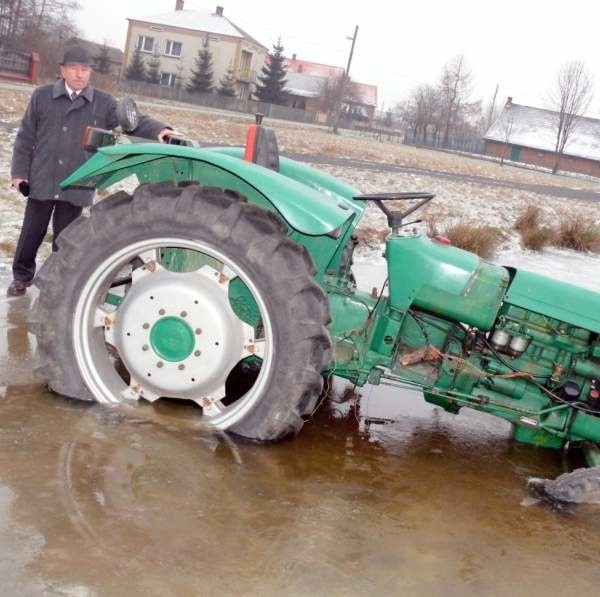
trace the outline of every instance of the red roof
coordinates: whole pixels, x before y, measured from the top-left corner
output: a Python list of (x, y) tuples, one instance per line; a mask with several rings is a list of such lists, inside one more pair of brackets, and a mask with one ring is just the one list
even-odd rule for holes
[(288, 71), (291, 72), (330, 78), (335, 78), (343, 76), (344, 72), (344, 68), (335, 66), (321, 64), (298, 59), (294, 58), (286, 58), (286, 62)]
[[(332, 79), (338, 78), (343, 76), (345, 69), (341, 67), (317, 63), (298, 59), (293, 54), (293, 58), (286, 58), (285, 62), (288, 72), (314, 76), (324, 77)], [(348, 85), (351, 91), (351, 95), (356, 98), (357, 102), (370, 106), (377, 106), (377, 86), (357, 82), (351, 80)]]

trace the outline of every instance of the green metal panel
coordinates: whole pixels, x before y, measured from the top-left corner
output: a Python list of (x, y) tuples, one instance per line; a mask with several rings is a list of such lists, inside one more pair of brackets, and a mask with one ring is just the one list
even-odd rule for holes
[(273, 171), (221, 152), (189, 147), (155, 143), (124, 144), (101, 148), (95, 155), (60, 184), (64, 187), (74, 184), (102, 188), (135, 173), (141, 181), (167, 180), (175, 183), (192, 179), (189, 169), (189, 161), (195, 161), (207, 164), (224, 172), (230, 180), (238, 178), (267, 198), (290, 226), (307, 235), (325, 235), (338, 228), (347, 220), (361, 211), (360, 204), (353, 209), (349, 207), (348, 197), (342, 197), (332, 192), (327, 196), (315, 188)]
[(386, 252), (388, 257), (390, 302), (393, 307), (403, 310), (413, 305), (442, 316), (487, 330), (491, 329), (502, 301), (509, 277), (507, 269), (489, 264), (473, 254), (445, 244), (434, 241), (425, 236), (417, 235), (409, 237), (392, 236), (388, 238)]
[(521, 148), (522, 147), (513, 145), (511, 148), (510, 160), (513, 161), (519, 161), (520, 159), (520, 154)]
[(591, 291), (583, 288), (525, 271), (518, 270), (507, 291), (506, 302), (595, 332), (600, 332), (600, 294)]

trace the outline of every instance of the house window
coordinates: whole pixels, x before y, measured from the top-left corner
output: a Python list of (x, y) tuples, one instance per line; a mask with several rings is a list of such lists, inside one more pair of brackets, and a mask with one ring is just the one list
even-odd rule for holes
[(245, 50), (242, 50), (240, 65), (240, 76), (244, 78), (248, 77), (250, 71), (252, 59), (252, 53)]
[(163, 72), (160, 76), (160, 85), (166, 86), (173, 87), (175, 86), (176, 76), (174, 73), (167, 73)]
[(164, 55), (174, 57), (180, 57), (182, 50), (182, 42), (175, 41), (171, 40), (166, 40)]
[(136, 48), (143, 52), (152, 53), (154, 44), (154, 39), (155, 38), (143, 35), (138, 35), (136, 46)]

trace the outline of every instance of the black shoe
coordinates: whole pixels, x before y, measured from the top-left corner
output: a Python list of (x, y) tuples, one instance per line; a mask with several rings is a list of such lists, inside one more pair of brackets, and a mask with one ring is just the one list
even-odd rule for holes
[(14, 279), (9, 286), (6, 293), (10, 297), (16, 297), (24, 295), (26, 293), (27, 289), (31, 284), (31, 280), (26, 282), (21, 280)]

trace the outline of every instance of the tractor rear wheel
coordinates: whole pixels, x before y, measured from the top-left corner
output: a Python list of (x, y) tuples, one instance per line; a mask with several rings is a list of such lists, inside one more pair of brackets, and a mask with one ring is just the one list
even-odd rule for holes
[(299, 431), (306, 417), (312, 413), (322, 387), (321, 372), (328, 366), (330, 357), (329, 308), (326, 295), (314, 279), (314, 265), (306, 249), (288, 238), (286, 225), (273, 213), (247, 203), (237, 193), (196, 186), (178, 187), (161, 183), (140, 186), (132, 196), (122, 191), (103, 200), (93, 207), (89, 218), (78, 218), (58, 239), (59, 250), (48, 258), (35, 281), (41, 292), (31, 313), (29, 329), (37, 338), (35, 376), (61, 395), (113, 405), (131, 405), (142, 399), (153, 401), (163, 397), (194, 401), (202, 408), (203, 416), (212, 427), (257, 440), (276, 440)]

